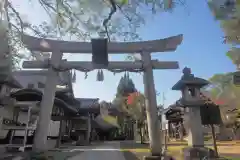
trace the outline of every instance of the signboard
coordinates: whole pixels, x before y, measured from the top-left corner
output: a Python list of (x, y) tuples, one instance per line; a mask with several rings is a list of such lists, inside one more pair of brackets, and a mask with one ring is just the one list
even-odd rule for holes
[(239, 86), (240, 86), (240, 71), (238, 71), (234, 73), (233, 76), (233, 84)]
[(92, 48), (92, 62), (93, 64), (96, 69), (99, 69), (107, 67), (109, 62), (108, 61), (108, 39), (93, 39), (91, 40)]
[(168, 121), (164, 121), (163, 123), (162, 121), (162, 127), (161, 125), (162, 129), (163, 130), (168, 130)]

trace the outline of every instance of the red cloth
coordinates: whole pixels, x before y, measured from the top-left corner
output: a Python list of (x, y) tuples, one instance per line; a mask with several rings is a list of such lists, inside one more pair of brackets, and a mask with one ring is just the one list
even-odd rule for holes
[(224, 105), (225, 104), (224, 101), (220, 100), (216, 100), (215, 103), (215, 104), (220, 105)]

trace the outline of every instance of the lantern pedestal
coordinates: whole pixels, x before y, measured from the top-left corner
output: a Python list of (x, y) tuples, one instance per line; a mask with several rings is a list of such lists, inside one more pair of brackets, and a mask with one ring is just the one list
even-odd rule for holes
[(166, 155), (162, 156), (164, 155), (160, 156), (146, 156), (145, 155), (144, 160), (176, 160), (174, 158), (170, 156), (164, 156)]
[(194, 108), (193, 106), (189, 108), (187, 113), (185, 113), (188, 118), (187, 119), (190, 123), (189, 122), (188, 139), (188, 146), (190, 146), (183, 149), (184, 160), (203, 159), (207, 157), (208, 159), (210, 158), (214, 158), (216, 157), (215, 152), (214, 150), (204, 147), (204, 141), (203, 130), (201, 121), (200, 108), (199, 106), (195, 106)]
[(188, 108), (188, 113), (184, 113), (188, 116), (188, 120), (190, 120), (188, 134), (188, 146), (190, 146), (183, 149), (184, 160), (203, 159), (206, 157), (209, 158), (213, 158), (215, 157), (215, 153), (214, 150), (204, 147), (204, 140), (202, 124), (201, 123), (200, 106), (194, 106), (196, 107), (192, 107)]

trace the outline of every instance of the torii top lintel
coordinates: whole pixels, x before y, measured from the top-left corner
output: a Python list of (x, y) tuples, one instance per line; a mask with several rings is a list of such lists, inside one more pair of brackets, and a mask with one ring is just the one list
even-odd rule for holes
[[(109, 42), (108, 45), (108, 53), (113, 54), (119, 54), (136, 53), (145, 52), (149, 53), (156, 52), (161, 52), (174, 51), (176, 50), (178, 45), (180, 45), (183, 39), (183, 35), (181, 34), (179, 35), (170, 37), (163, 39), (147, 41), (133, 42)], [(27, 48), (32, 51), (51, 52), (56, 51), (64, 53), (92, 53), (92, 47), (90, 42), (81, 42), (63, 41), (46, 39), (38, 38), (31, 36), (27, 35), (23, 35), (22, 39)]]

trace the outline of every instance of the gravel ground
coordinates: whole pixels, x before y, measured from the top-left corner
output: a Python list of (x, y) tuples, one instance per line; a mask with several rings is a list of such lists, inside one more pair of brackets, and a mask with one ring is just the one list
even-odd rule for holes
[[(76, 146), (72, 144), (64, 144), (59, 148), (61, 149), (55, 149), (47, 151), (45, 154), (51, 156), (55, 158), (53, 159), (60, 160), (64, 160), (68, 158), (82, 153), (82, 151), (77, 150), (79, 149), (88, 147), (89, 148), (95, 147), (102, 144), (104, 142), (93, 142), (93, 143), (87, 146)], [(0, 160), (11, 160), (15, 157), (25, 157), (30, 154), (31, 151), (21, 152), (6, 152), (4, 148), (5, 147), (0, 147)], [(77, 149), (76, 151), (72, 151), (73, 149)]]
[[(71, 159), (75, 160), (75, 159), (79, 160), (83, 158), (85, 160), (87, 159), (100, 160), (103, 158), (105, 159), (122, 160), (141, 160), (146, 156), (150, 154), (148, 148), (148, 144), (144, 144), (136, 143), (132, 141), (118, 141), (114, 142), (106, 142), (102, 146), (102, 142), (98, 143), (88, 146), (76, 146), (62, 147), (62, 149), (53, 151), (49, 151), (45, 154), (49, 155), (54, 156), (54, 159), (59, 160), (64, 160), (69, 159), (70, 156), (71, 157), (75, 157), (77, 158), (70, 158)], [(219, 150), (222, 154), (219, 155), (229, 158), (231, 160), (240, 160), (240, 151), (239, 146), (235, 146), (235, 147), (228, 145), (219, 145)], [(176, 144), (173, 144), (169, 145), (169, 154), (173, 156), (178, 160), (183, 160), (183, 158), (180, 151), (182, 146), (183, 148), (184, 146), (185, 145)], [(105, 151), (97, 151), (89, 152), (89, 154), (87, 154), (81, 149), (85, 149), (84, 148), (90, 149), (91, 151), (91, 148), (99, 148), (106, 149)], [(0, 154), (0, 159), (1, 160), (12, 160), (13, 158), (14, 157), (3, 158), (1, 159), (2, 154)], [(22, 153), (18, 153), (11, 154), (17, 156), (22, 156), (28, 153)], [(117, 150), (111, 151), (106, 150), (112, 148)], [(8, 153), (4, 155), (12, 155)], [(86, 156), (81, 156), (82, 154)]]
[[(131, 141), (125, 141), (121, 142), (120, 141), (121, 150), (122, 148), (124, 152), (124, 156), (125, 156), (127, 160), (132, 160), (130, 159), (137, 160), (142, 160), (144, 156), (150, 155), (149, 154), (148, 150), (147, 152), (148, 144), (145, 144), (135, 143)], [(220, 150), (220, 155), (221, 157), (225, 157), (231, 160), (240, 160), (240, 147), (236, 145), (234, 148), (232, 144), (218, 144), (219, 152)], [(183, 145), (173, 143), (173, 144), (168, 145), (169, 147), (170, 148), (179, 146), (179, 149), (175, 150), (177, 149), (170, 150), (169, 155), (171, 155), (178, 160), (183, 160), (183, 158), (181, 154), (180, 148), (185, 146), (186, 145), (181, 146)], [(139, 150), (139, 152), (134, 152), (135, 149)], [(211, 146), (210, 144), (209, 146)], [(132, 148), (132, 152), (131, 150)], [(127, 151), (128, 150), (130, 151)]]

